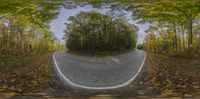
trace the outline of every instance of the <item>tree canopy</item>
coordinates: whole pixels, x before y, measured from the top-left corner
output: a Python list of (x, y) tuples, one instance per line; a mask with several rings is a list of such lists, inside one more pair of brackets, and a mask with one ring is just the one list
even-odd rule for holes
[[(157, 51), (156, 52), (160, 52), (169, 53), (169, 52), (176, 53), (181, 53), (185, 48), (190, 49), (194, 47), (199, 45), (198, 41), (195, 41), (194, 37), (199, 39), (199, 37), (198, 36), (194, 34), (194, 30), (199, 24), (200, 6), (200, 2), (195, 0), (186, 1), (184, 0), (180, 1), (164, 0), (157, 0), (159, 1), (149, 2), (144, 2), (135, 4), (132, 6), (130, 6), (130, 8), (133, 13), (135, 18), (145, 22), (148, 22), (152, 24), (156, 28), (152, 31), (148, 31), (149, 36), (146, 42), (146, 43), (149, 47), (147, 49), (150, 47), (156, 46), (157, 47)], [(156, 44), (157, 45), (152, 45), (152, 43)], [(150, 50), (154, 52), (156, 51), (151, 50), (153, 49)], [(152, 29), (152, 27), (149, 28)]]
[[(107, 3), (112, 4), (110, 9), (121, 8), (117, 10), (125, 10), (133, 12), (133, 18), (142, 22), (147, 22), (151, 24), (151, 25), (148, 31), (146, 31), (148, 35), (144, 44), (146, 49), (151, 52), (156, 52), (171, 53), (175, 54), (180, 53), (188, 49), (198, 49), (200, 45), (199, 27), (200, 9), (200, 1), (196, 0), (152, 0), (151, 1), (143, 0), (84, 0), (86, 1), (78, 0), (73, 1), (80, 3), (86, 2), (93, 5), (103, 4)], [(55, 43), (59, 42), (54, 36), (49, 29), (50, 29), (49, 22), (57, 16), (59, 12), (58, 10), (60, 6), (65, 4), (68, 0), (11, 0), (0, 0), (0, 55), (17, 54), (33, 52), (33, 51), (42, 52), (46, 50), (50, 50), (54, 49)], [(84, 45), (86, 47), (82, 49), (88, 50), (91, 49), (95, 50), (99, 48), (103, 50), (105, 48), (115, 50), (117, 45), (110, 45), (114, 42), (118, 42), (122, 46), (129, 46), (129, 40), (133, 40), (129, 38), (128, 33), (117, 33), (120, 31), (131, 31), (136, 32), (136, 29), (129, 29), (135, 27), (122, 20), (119, 18), (114, 20), (113, 18), (105, 15), (101, 15), (97, 13), (90, 14), (81, 12), (81, 14), (70, 18), (71, 23), (69, 25), (66, 30), (69, 40), (73, 41), (72, 36), (78, 37), (81, 43), (77, 49), (81, 49)], [(121, 38), (125, 37), (128, 39), (126, 42)], [(78, 31), (79, 35), (75, 35), (74, 31)], [(68, 44), (67, 45), (72, 48), (72, 45)], [(82, 20), (87, 19), (86, 22)], [(90, 47), (94, 45), (96, 47)], [(96, 37), (95, 39), (92, 37)]]
[(0, 3), (0, 52), (0, 56), (3, 55), (7, 56), (14, 55), (19, 55), (28, 54), (36, 52), (46, 52), (54, 49), (54, 44), (55, 38), (49, 29), (49, 22), (56, 17), (58, 13), (58, 9), (62, 1), (60, 0), (48, 0), (50, 1), (42, 0), (1, 0)]
[(135, 48), (136, 42), (136, 33), (137, 31), (133, 25), (127, 23), (122, 20), (115, 18), (115, 19), (106, 15), (101, 14), (96, 12), (81, 12), (74, 16), (73, 16), (69, 18), (70, 22), (67, 26), (66, 33), (67, 43), (67, 47), (69, 50), (73, 50), (84, 51), (82, 50), (89, 51), (114, 51), (129, 50)]
[[(145, 42), (146, 48), (146, 50), (148, 50), (151, 52), (161, 52), (166, 53), (170, 52), (172, 54), (177, 54), (189, 49), (198, 49), (200, 45), (199, 40), (199, 34), (198, 32), (200, 13), (200, 1), (196, 0), (147, 0), (119, 0), (115, 1), (109, 0), (108, 1), (104, 0), (87, 0), (84, 2), (86, 2), (93, 5), (100, 4), (108, 3), (112, 3), (112, 5), (117, 5), (116, 1), (117, 2), (122, 4), (126, 6), (122, 8), (125, 10), (130, 11), (133, 13), (133, 19), (140, 22), (141, 23), (147, 22), (151, 24), (148, 31), (147, 32), (148, 35)], [(84, 1), (77, 0), (75, 1), (82, 2)], [(119, 7), (117, 6), (111, 6), (111, 8), (114, 7)], [(154, 51), (151, 49), (155, 49)], [(151, 48), (154, 47), (155, 45), (155, 48)]]

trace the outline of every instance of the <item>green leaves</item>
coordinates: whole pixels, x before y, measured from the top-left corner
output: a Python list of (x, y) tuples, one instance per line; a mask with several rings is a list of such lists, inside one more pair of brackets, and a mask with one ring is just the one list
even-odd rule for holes
[[(44, 25), (45, 23), (50, 21), (55, 18), (58, 13), (57, 10), (59, 8), (60, 4), (58, 2), (58, 0), (54, 1), (50, 1), (48, 2), (44, 0), (23, 0), (25, 1), (18, 0), (12, 1), (14, 0), (1, 0), (0, 3), (1, 4), (0, 9), (0, 14), (9, 14), (15, 16), (22, 16), (27, 18), (30, 22), (38, 24), (39, 23)], [(64, 1), (59, 1), (59, 2), (63, 2)], [(37, 22), (40, 21), (42, 22)]]
[(57, 16), (59, 7), (60, 7), (60, 3), (64, 1), (60, 0), (54, 0), (50, 1), (42, 0), (12, 0), (0, 0), (0, 18), (0, 55), (4, 55), (7, 56), (28, 54), (35, 53), (41, 53), (55, 50), (58, 47), (54, 48), (54, 37), (50, 31), (49, 30), (49, 22)]
[(113, 18), (99, 13), (93, 12), (81, 12), (74, 17), (70, 17), (69, 19), (71, 23), (67, 25), (66, 33), (67, 35), (67, 47), (71, 50), (76, 50), (80, 51), (80, 49), (83, 51), (119, 51), (130, 50), (134, 48), (135, 48), (136, 40), (136, 35), (137, 29), (133, 26), (127, 23), (122, 20), (117, 18), (113, 19)]
[[(200, 14), (200, 5), (199, 1), (193, 0), (188, 0), (190, 1), (184, 0), (180, 1), (168, 0), (156, 0), (158, 1), (150, 2), (141, 2), (134, 4), (133, 5), (129, 7), (129, 10), (133, 12), (134, 17), (142, 22), (148, 22), (157, 27), (157, 28), (159, 28), (149, 32), (148, 31), (149, 37), (146, 41), (147, 45), (147, 50), (150, 50), (150, 52), (159, 53), (163, 53), (176, 54), (181, 53), (186, 47), (189, 49), (196, 45), (194, 38), (198, 38), (194, 35), (193, 31), (194, 27), (194, 23), (199, 19), (198, 15)], [(171, 36), (167, 35), (170, 33)], [(163, 26), (158, 26), (158, 25), (162, 25)], [(151, 34), (154, 33), (154, 35)], [(187, 40), (188, 44), (186, 42)]]

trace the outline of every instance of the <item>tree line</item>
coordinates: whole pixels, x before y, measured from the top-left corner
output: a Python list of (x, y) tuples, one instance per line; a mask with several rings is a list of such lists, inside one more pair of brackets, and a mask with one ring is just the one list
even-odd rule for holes
[(67, 47), (69, 50), (88, 51), (116, 51), (129, 50), (135, 48), (136, 42), (136, 33), (137, 31), (133, 25), (129, 24), (118, 18), (113, 18), (107, 15), (105, 15), (95, 12), (81, 12), (74, 16), (70, 17), (69, 19), (70, 23), (68, 24), (67, 25), (67, 29), (65, 30), (66, 34)]
[(62, 1), (60, 0), (49, 1), (43, 0), (1, 0), (0, 3), (0, 52), (0, 56), (24, 55), (27, 55), (33, 53), (42, 53), (55, 50), (55, 49), (60, 48), (62, 44), (54, 37), (53, 33), (51, 33), (49, 23), (51, 20), (55, 18), (58, 13), (57, 10), (59, 7)]
[(200, 43), (199, 21), (200, 17), (200, 2), (195, 0), (185, 1), (186, 0), (180, 1), (163, 0), (159, 0), (152, 2), (148, 2), (138, 3), (130, 7), (131, 11), (133, 12), (136, 19), (139, 19), (144, 22), (147, 22), (151, 24), (150, 28), (145, 32), (149, 33), (145, 43), (146, 49), (148, 51), (161, 54), (168, 54), (172, 55), (175, 54), (179, 54), (187, 50), (195, 49), (199, 49)]
[[(150, 28), (146, 31), (148, 35), (146, 39), (144, 44), (143, 44), (146, 50), (150, 52), (164, 54), (168, 54), (172, 55), (175, 54), (179, 54), (185, 51), (198, 50), (200, 49), (200, 39), (199, 22), (200, 14), (199, 16), (200, 10), (200, 1), (196, 0), (150, 0), (152, 1), (144, 0), (118, 0), (115, 2), (118, 2), (124, 5), (125, 5), (124, 10), (131, 11), (133, 14), (133, 19), (140, 22), (141, 23), (147, 22), (147, 23), (151, 24)], [(95, 6), (98, 4), (109, 3), (114, 2), (116, 1), (110, 0), (93, 0), (95, 1), (86, 0), (86, 2)], [(84, 1), (78, 0), (75, 1), (79, 2), (83, 2)]]

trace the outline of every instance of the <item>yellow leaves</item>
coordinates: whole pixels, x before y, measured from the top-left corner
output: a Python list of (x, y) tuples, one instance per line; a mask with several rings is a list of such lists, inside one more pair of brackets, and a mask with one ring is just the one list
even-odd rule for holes
[(200, 86), (193, 86), (195, 89), (199, 89), (200, 91)]
[(187, 86), (185, 85), (180, 86), (183, 88), (187, 88)]
[[(13, 92), (8, 92), (6, 93), (0, 93), (0, 98), (2, 96), (6, 96), (7, 98), (10, 97), (15, 96), (17, 94)], [(2, 97), (1, 99), (3, 99)]]
[(47, 53), (49, 54), (40, 55), (36, 57), (32, 60), (31, 64), (26, 64), (17, 68), (15, 68), (12, 70), (11, 70), (4, 72), (0, 72), (0, 93), (7, 93), (9, 94), (4, 94), (2, 95), (11, 96), (15, 94), (11, 92), (16, 92), (16, 94), (21, 94), (25, 95), (26, 94), (28, 95), (42, 89), (42, 88), (50, 86), (48, 82), (52, 81), (52, 77), (53, 78), (51, 73), (52, 73), (49, 67), (51, 62), (51, 58), (52, 54)]
[(3, 95), (7, 96), (11, 96), (10, 97), (15, 95), (15, 93), (11, 92), (10, 93), (6, 93)]
[(172, 92), (173, 91), (167, 89), (165, 90), (160, 94), (163, 96), (170, 96)]
[(32, 81), (32, 84), (37, 84), (37, 81)]
[(18, 87), (16, 88), (17, 92), (21, 92), (20, 93), (23, 91), (22, 88)]
[(38, 86), (39, 85), (37, 81), (35, 80), (31, 81), (31, 84), (29, 84), (30, 87), (34, 86)]
[(187, 60), (185, 59), (181, 59), (167, 58), (155, 55), (151, 55), (149, 61), (148, 65), (149, 79), (148, 84), (152, 87), (158, 92), (160, 92), (162, 96), (181, 96), (185, 94), (191, 94), (195, 93), (200, 92), (200, 72), (196, 70), (194, 70), (198, 68), (194, 68), (193, 65), (189, 64), (191, 63), (191, 59)]
[(165, 97), (173, 96), (174, 97), (182, 96), (182, 94), (181, 93), (174, 90), (166, 89), (165, 90), (161, 92), (161, 95)]
[(14, 78), (10, 81), (13, 82), (17, 81), (16, 80), (16, 78)]
[(9, 87), (7, 85), (3, 85), (2, 88), (3, 89), (7, 89)]

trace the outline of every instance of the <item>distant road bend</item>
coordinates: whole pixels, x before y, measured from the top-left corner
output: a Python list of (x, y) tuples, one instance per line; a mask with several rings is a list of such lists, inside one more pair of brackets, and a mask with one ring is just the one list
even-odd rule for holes
[(144, 63), (145, 65), (146, 56), (145, 52), (140, 50), (136, 50), (131, 52), (114, 56), (101, 57), (97, 57), (81, 56), (65, 52), (55, 52), (53, 56), (55, 68), (58, 75), (65, 84), (74, 87), (88, 89), (96, 89), (94, 90), (103, 89), (114, 89), (126, 86), (127, 85), (133, 81), (139, 74), (143, 69)]

